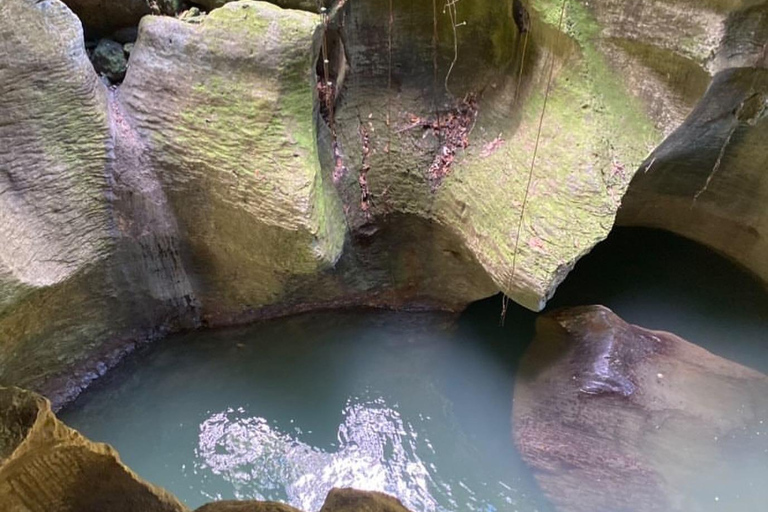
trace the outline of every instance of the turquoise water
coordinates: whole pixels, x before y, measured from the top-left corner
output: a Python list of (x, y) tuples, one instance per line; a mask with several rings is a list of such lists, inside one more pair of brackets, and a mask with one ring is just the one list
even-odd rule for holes
[[(331, 486), (349, 486), (392, 493), (414, 511), (552, 511), (511, 442), (511, 407), (516, 364), (532, 337), (535, 314), (516, 308), (511, 309), (504, 328), (498, 327), (499, 297), (472, 306), (459, 319), (443, 314), (369, 311), (325, 312), (275, 320), (239, 329), (194, 333), (173, 337), (133, 356), (97, 383), (60, 416), (92, 439), (113, 443), (126, 463), (143, 477), (170, 490), (192, 507), (219, 498), (283, 500), (308, 512), (318, 510)], [(768, 373), (768, 298), (764, 289), (722, 259), (686, 241), (650, 231), (619, 232), (582, 261), (554, 299), (551, 307), (592, 303), (606, 304), (627, 320), (650, 328), (671, 330), (716, 353)]]

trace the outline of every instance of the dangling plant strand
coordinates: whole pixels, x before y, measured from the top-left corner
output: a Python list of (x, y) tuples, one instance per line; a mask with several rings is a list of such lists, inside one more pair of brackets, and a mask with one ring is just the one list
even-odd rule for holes
[(393, 0), (389, 0), (388, 40), (388, 72), (387, 95), (387, 106), (386, 121), (388, 141), (387, 140), (386, 151), (389, 159), (389, 155), (391, 146), (391, 109), (392, 87), (392, 69), (393, 57), (392, 57), (394, 17)]
[[(537, 134), (529, 171), (518, 223), (514, 247), (512, 269), (510, 279), (510, 283), (514, 284), (520, 237), (523, 225), (526, 207), (533, 178), (545, 113), (551, 88), (554, 70), (555, 60), (554, 50), (552, 53), (547, 85), (545, 92), (543, 104), (538, 125)], [(558, 35), (555, 48), (559, 47), (565, 13), (568, 0), (563, 0), (558, 26)], [(506, 316), (508, 301), (504, 299), (503, 303), (501, 323), (503, 324)]]
[(439, 42), (438, 29), (438, 17), (437, 0), (433, 0), (433, 36), (432, 40), (433, 52), (433, 92), (434, 116), (438, 123), (437, 130), (440, 147), (442, 144), (442, 133), (440, 127), (439, 105), (438, 88), (438, 76), (439, 72), (438, 61), (438, 46)]
[(321, 90), (325, 90), (326, 107), (328, 112), (328, 122), (331, 133), (335, 136), (334, 115), (334, 105), (335, 95), (334, 86), (330, 76), (330, 65), (328, 43), (329, 16), (326, 7), (320, 5), (319, 9), (322, 16), (323, 30), (322, 39), (322, 43), (323, 75), (322, 79), (325, 83), (321, 84)]
[(446, 0), (444, 5), (443, 12), (448, 14), (450, 19), (453, 36), (454, 56), (445, 78), (445, 88), (447, 93), (452, 94), (449, 88), (449, 80), (453, 70), (458, 60), (458, 41), (457, 28), (466, 24), (467, 22), (457, 23), (457, 5), (460, 0)]

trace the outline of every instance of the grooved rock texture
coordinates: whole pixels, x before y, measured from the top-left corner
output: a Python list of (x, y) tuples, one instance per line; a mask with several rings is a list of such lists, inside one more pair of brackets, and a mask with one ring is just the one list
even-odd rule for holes
[[(747, 510), (759, 510), (768, 498), (768, 489), (749, 480), (766, 469), (765, 451), (768, 447), (768, 438), (760, 433), (768, 411), (764, 397), (768, 391), (768, 376), (716, 356), (672, 334), (648, 330), (626, 323), (603, 306), (589, 306), (554, 312), (538, 317), (536, 338), (521, 362), (514, 393), (513, 426), (515, 441), (524, 459), (532, 468), (541, 487), (560, 512), (582, 512), (630, 510), (636, 512), (719, 511), (727, 501)], [(720, 502), (714, 489), (721, 489), (729, 495)]]
[(165, 17), (147, 17), (142, 23), (127, 78), (121, 88), (121, 100), (140, 137), (147, 142), (147, 155), (156, 172), (191, 255), (190, 270), (197, 278), (195, 291), (205, 315), (215, 317), (237, 309), (276, 303), (284, 294), (285, 285), (293, 277), (314, 275), (332, 266), (340, 258), (346, 230), (341, 205), (335, 195), (327, 193), (326, 179), (321, 175), (312, 128), (311, 51), (317, 18), (308, 12), (284, 10), (263, 2), (234, 2), (212, 12), (199, 24), (191, 24)]
[(188, 285), (179, 261), (174, 219), (165, 215), (162, 195), (143, 165), (143, 150), (113, 99), (115, 92), (107, 90), (97, 77), (85, 52), (80, 24), (74, 14), (58, 1), (11, 0), (0, 5), (0, 184), (0, 234), (5, 241), (0, 248), (0, 384), (22, 385), (46, 392), (57, 404), (78, 392), (80, 387), (99, 375), (137, 342), (167, 330), (194, 324)]
[(114, 512), (182, 512), (189, 510), (169, 493), (144, 481), (122, 464), (115, 450), (108, 445), (91, 442), (56, 419), (47, 400), (36, 394), (16, 388), (0, 388), (0, 484), (0, 501), (5, 512), (81, 512), (103, 510)]

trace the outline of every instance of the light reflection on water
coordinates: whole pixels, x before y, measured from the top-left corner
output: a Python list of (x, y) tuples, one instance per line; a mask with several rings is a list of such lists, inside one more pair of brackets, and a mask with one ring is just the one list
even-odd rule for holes
[(135, 356), (106, 377), (63, 414), (63, 419), (95, 440), (110, 442), (119, 450), (124, 461), (141, 476), (168, 489), (192, 507), (218, 499), (281, 500), (307, 512), (318, 511), (331, 487), (351, 487), (384, 492), (395, 496), (414, 512), (549, 512), (530, 473), (514, 448), (511, 432), (512, 387), (515, 364), (531, 334), (533, 314), (520, 311), (526, 321), (518, 323), (525, 333), (498, 330), (495, 317), (470, 325), (439, 313), (422, 314), (366, 311), (311, 314), (281, 319), (242, 329), (195, 333), (173, 338)]
[[(338, 427), (338, 448), (331, 452), (314, 447), (289, 434), (271, 427), (265, 418), (249, 415), (244, 408), (232, 409), (213, 414), (200, 425), (199, 445), (195, 452), (194, 469), (219, 475), (232, 484), (235, 496), (240, 499), (285, 500), (304, 510), (318, 510), (331, 487), (348, 487), (385, 492), (398, 496), (410, 508), (427, 512), (442, 510), (430, 491), (435, 485), (426, 464), (418, 457), (416, 444), (419, 436), (413, 426), (403, 420), (395, 407), (389, 407), (383, 397), (371, 401), (355, 403), (351, 399), (343, 411), (344, 422)], [(423, 438), (422, 443), (429, 447), (429, 441)], [(214, 500), (220, 496), (208, 496)]]

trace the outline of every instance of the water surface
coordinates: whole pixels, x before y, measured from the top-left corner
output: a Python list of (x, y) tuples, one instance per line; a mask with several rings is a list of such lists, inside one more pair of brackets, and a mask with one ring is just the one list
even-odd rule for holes
[[(266, 322), (241, 329), (193, 333), (168, 339), (133, 356), (79, 398), (61, 417), (90, 438), (114, 444), (127, 464), (145, 478), (170, 490), (193, 508), (214, 499), (269, 499), (285, 501), (308, 512), (317, 511), (331, 486), (349, 486), (392, 493), (416, 512), (447, 511), (551, 511), (511, 442), (511, 406), (516, 363), (533, 336), (534, 313), (512, 307), (504, 328), (499, 327), (500, 298), (493, 298), (472, 306), (460, 319), (432, 313), (357, 311), (316, 313)], [(621, 230), (583, 260), (558, 292), (550, 307), (598, 303), (611, 307), (626, 320), (651, 328), (672, 331), (718, 354), (768, 373), (768, 298), (764, 289), (747, 275), (719, 257), (690, 242), (649, 230)], [(759, 485), (768, 480), (768, 452), (765, 465), (761, 463), (747, 476)], [(731, 501), (730, 512), (756, 512)], [(729, 483), (724, 481), (716, 496), (729, 497)]]

